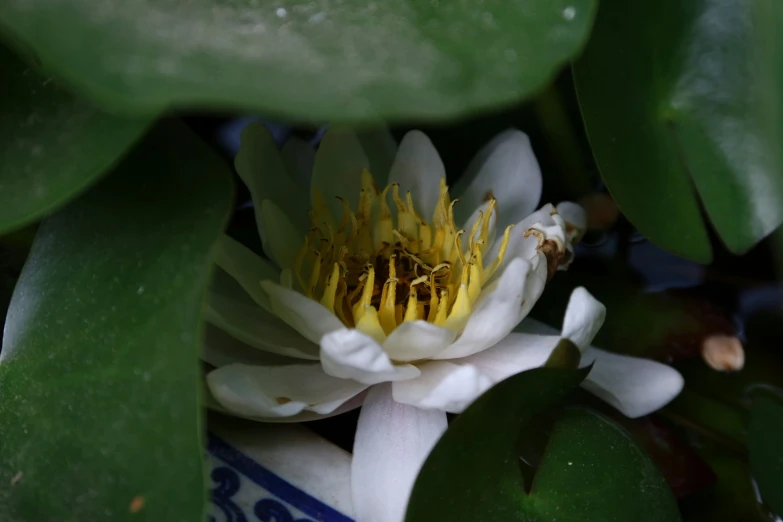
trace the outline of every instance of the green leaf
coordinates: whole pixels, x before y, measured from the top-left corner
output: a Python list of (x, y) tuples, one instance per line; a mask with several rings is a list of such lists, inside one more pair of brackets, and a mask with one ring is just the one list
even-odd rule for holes
[(426, 461), (416, 481), (409, 504), (406, 521), (456, 520), (570, 522), (644, 521), (657, 522), (679, 521), (679, 516), (675, 499), (664, 478), (649, 458), (618, 425), (597, 413), (581, 409), (568, 410), (555, 424), (540, 465), (533, 478), (530, 495), (526, 496), (516, 442), (522, 434), (522, 442), (536, 438), (537, 423), (531, 420), (560, 401), (584, 379), (590, 369), (574, 370), (540, 368), (518, 374), (497, 385), (483, 395), (451, 424)]
[(496, 385), (477, 400), (451, 424), (426, 461), (417, 479), (410, 499), (406, 518), (407, 522), (429, 522), (435, 520), (480, 520), (484, 522), (515, 520), (519, 513), (524, 486), (520, 470), (516, 442), (523, 427), (529, 424), (533, 416), (542, 412), (561, 400), (584, 379), (588, 370), (571, 370), (548, 368), (540, 368), (517, 374)]
[(659, 0), (606, 0), (601, 4), (589, 45), (573, 69), (585, 125), (601, 174), (620, 207), (637, 228), (657, 244), (681, 256), (702, 262), (711, 260), (711, 250), (694, 186), (718, 234), (733, 252), (743, 253), (778, 226), (783, 218), (780, 187), (783, 168), (783, 34), (779, 29), (783, 21), (783, 3), (764, 0), (749, 0), (740, 2)]
[(520, 517), (521, 520), (533, 520), (567, 522), (607, 522), (611, 521), (658, 522), (680, 521), (680, 517), (675, 498), (661, 473), (646, 454), (636, 445), (628, 434), (614, 422), (595, 412), (581, 408), (567, 410), (564, 416), (556, 423), (541, 464), (534, 478), (530, 494), (522, 503), (527, 518)]
[(772, 398), (763, 395), (756, 398), (751, 409), (748, 446), (751, 469), (758, 486), (759, 491), (764, 502), (779, 516), (783, 516), (783, 451), (781, 451), (781, 440), (783, 440), (783, 403)]
[(313, 120), (339, 119), (344, 120), (415, 117), (444, 118), (514, 101), (543, 89), (559, 68), (578, 53), (586, 39), (593, 20), (596, 0), (513, 0), (481, 3), (468, 1), (426, 0), (377, 1), (355, 0), (323, 0), (318, 2), (235, 0), (142, 0), (107, 3), (103, 0), (6, 0), (0, 14), (0, 21), (36, 51), (44, 65), (62, 76), (84, 95), (117, 109), (154, 113), (171, 105), (255, 110)]
[(107, 179), (42, 224), (14, 294), (8, 316), (0, 365), (0, 484), (0, 520), (11, 522), (108, 520), (202, 521), (204, 486), (201, 469), (200, 374), (197, 358), (198, 331), (203, 297), (210, 271), (213, 246), (219, 237), (232, 203), (230, 169), (205, 145), (180, 124), (169, 123), (156, 128)]
[(151, 122), (149, 118), (129, 120), (102, 113), (87, 102), (73, 96), (49, 78), (44, 78), (14, 55), (10, 50), (0, 45), (0, 115), (0, 220), (0, 234), (22, 226), (53, 210), (75, 196), (110, 168), (141, 135)]

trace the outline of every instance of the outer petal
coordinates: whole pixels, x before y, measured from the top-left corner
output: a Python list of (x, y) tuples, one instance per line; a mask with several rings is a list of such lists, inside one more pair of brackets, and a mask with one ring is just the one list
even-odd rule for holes
[(246, 344), (262, 350), (281, 355), (303, 359), (318, 360), (318, 346), (281, 321), (278, 317), (256, 306), (238, 301), (210, 292), (207, 299), (204, 314), (204, 320), (213, 325), (227, 332), (232, 336)]
[(567, 308), (561, 336), (570, 340), (584, 353), (602, 326), (606, 315), (606, 307), (598, 301), (583, 287), (577, 287), (571, 294)]
[(283, 356), (254, 347), (240, 341), (223, 330), (210, 324), (205, 324), (203, 341), (202, 360), (215, 367), (220, 367), (235, 363), (270, 366), (282, 365), (302, 364), (301, 359)]
[(295, 136), (291, 136), (285, 143), (281, 150), (281, 157), (287, 171), (299, 186), (304, 194), (308, 194), (312, 174), (315, 160), (315, 150), (311, 144)]
[(218, 244), (215, 259), (215, 263), (237, 281), (249, 296), (258, 304), (268, 310), (270, 309), (269, 300), (260, 287), (260, 281), (267, 279), (278, 280), (280, 271), (271, 264), (231, 237), (224, 234)]
[(447, 348), (456, 338), (457, 332), (420, 320), (403, 323), (394, 329), (383, 344), (383, 349), (391, 359), (404, 362), (428, 359), (438, 354)]
[(411, 130), (404, 136), (390, 171), (389, 178), (390, 183), (400, 183), (400, 193), (404, 195), (407, 191), (411, 191), (411, 195), (417, 212), (424, 220), (430, 220), (433, 214), (439, 198), (440, 180), (446, 177), (445, 168), (437, 151), (428, 137), (419, 130)]
[(454, 193), (462, 202), (454, 208), (459, 222), (464, 221), (475, 208), (485, 201), (488, 196), (494, 196), (497, 200), (500, 213), (498, 227), (503, 229), (508, 225), (518, 222), (534, 210), (540, 199), (542, 187), (541, 171), (531, 147), (528, 136), (517, 129), (509, 129), (498, 135), (481, 150), (470, 164), (460, 181), (455, 186)]
[(357, 208), (361, 186), (361, 174), (363, 170), (369, 168), (369, 161), (359, 141), (353, 131), (335, 128), (327, 131), (322, 140), (316, 155), (311, 185), (311, 202), (316, 189), (324, 197), (334, 219), (339, 221), (344, 209), (339, 197), (345, 198), (353, 210)]
[(231, 415), (253, 421), (272, 423), (292, 423), (307, 422), (327, 418), (351, 411), (358, 408), (362, 405), (367, 390), (361, 392), (347, 401), (330, 413), (324, 414), (316, 413), (312, 411), (304, 410), (298, 414), (287, 417), (276, 417), (252, 415), (245, 415), (235, 412), (230, 411), (219, 403), (213, 396), (206, 384), (206, 380), (203, 380), (203, 387), (204, 405), (210, 410), (216, 411), (227, 415)]
[(386, 125), (381, 125), (374, 128), (360, 129), (357, 133), (357, 137), (369, 161), (369, 165), (370, 171), (378, 184), (382, 186), (386, 185), (390, 170), (395, 158), (397, 151), (397, 144)]
[(260, 225), (264, 231), (262, 235), (262, 245), (266, 254), (282, 269), (291, 268), (304, 238), (305, 234), (297, 229), (277, 205), (270, 200), (266, 199), (261, 202), (261, 208), (256, 210), (257, 217), (261, 215)]
[(458, 364), (467, 364), (472, 365), (495, 382), (499, 382), (517, 373), (542, 366), (547, 360), (561, 338), (559, 335), (541, 335), (515, 332), (510, 334), (498, 343), (486, 350), (464, 358), (452, 361)]
[(419, 366), (422, 375), (412, 380), (395, 382), (392, 385), (394, 399), (398, 402), (424, 409), (431, 409), (442, 410), (454, 413), (460, 413), (472, 403), (475, 399), (492, 386), (493, 380), (479, 371), (475, 366), (468, 364), (455, 364), (443, 361), (432, 361)]
[(374, 386), (369, 392), (359, 418), (353, 450), (352, 479), (353, 502), (357, 521), (370, 522), (403, 522), (408, 500), (418, 473), (427, 456), (447, 427), (446, 413), (440, 411), (424, 410), (394, 402), (389, 384)]
[(277, 316), (307, 339), (315, 343), (319, 343), (324, 335), (333, 331), (343, 328), (343, 324), (335, 315), (322, 305), (298, 292), (281, 286), (271, 281), (262, 281), (260, 284), (269, 297), (271, 306)]
[(523, 302), (526, 298), (526, 283), (528, 274), (530, 270), (530, 263), (521, 259), (516, 259), (511, 262), (502, 275), (495, 283), (484, 289), (460, 337), (448, 348), (433, 358), (436, 359), (449, 359), (468, 356), (481, 351), (495, 344), (505, 337), (523, 318), (521, 314)]
[(565, 201), (557, 204), (556, 208), (565, 221), (565, 222), (579, 231), (577, 237), (581, 237), (587, 229), (587, 215), (585, 210), (581, 205), (571, 202)]
[(343, 328), (325, 335), (322, 339), (320, 357), (323, 368), (326, 373), (335, 377), (354, 380), (369, 385), (383, 382), (409, 379), (417, 377), (420, 373), (416, 367), (408, 364), (400, 365), (395, 365), (377, 342), (366, 334), (354, 329)]
[(213, 397), (225, 408), (232, 412), (246, 416), (290, 417), (305, 410), (323, 414), (331, 413), (349, 399), (364, 390), (366, 386), (353, 381), (339, 379), (325, 375), (318, 364), (286, 366), (255, 366), (240, 364), (232, 364), (214, 370), (207, 375), (207, 383)]
[[(276, 202), (290, 221), (301, 234), (305, 233), (309, 224), (307, 192), (296, 184), (285, 168), (273, 136), (261, 123), (253, 122), (246, 126), (241, 134), (241, 147), (235, 159), (235, 166), (239, 175), (250, 191), (256, 210), (260, 207), (262, 200), (270, 199)], [(256, 219), (261, 236), (264, 240), (265, 231), (261, 228), (260, 217), (256, 212)]]
[(616, 354), (589, 347), (582, 358), (582, 365), (594, 363), (593, 369), (581, 386), (607, 402), (630, 418), (646, 415), (664, 406), (680, 393), (684, 384), (682, 376), (674, 369), (668, 366), (651, 360)]

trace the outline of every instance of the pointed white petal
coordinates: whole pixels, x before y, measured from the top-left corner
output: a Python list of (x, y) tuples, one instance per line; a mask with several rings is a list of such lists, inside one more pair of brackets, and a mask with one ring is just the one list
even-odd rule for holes
[(404, 136), (392, 166), (389, 178), (390, 183), (400, 183), (400, 194), (403, 195), (410, 190), (415, 209), (422, 219), (429, 221), (433, 215), (435, 207), (439, 198), (440, 180), (445, 177), (445, 168), (437, 151), (428, 137), (420, 131), (412, 130)]
[(327, 131), (322, 140), (316, 155), (311, 185), (311, 202), (316, 189), (324, 197), (333, 217), (338, 223), (345, 210), (338, 196), (346, 199), (352, 209), (357, 209), (361, 187), (361, 174), (364, 169), (369, 169), (369, 161), (363, 150), (361, 144), (352, 130), (335, 128)]
[(213, 325), (227, 332), (237, 339), (248, 345), (276, 354), (303, 359), (318, 360), (318, 346), (287, 325), (274, 315), (257, 306), (233, 300), (210, 291), (205, 304), (204, 320)]
[(240, 243), (224, 233), (218, 244), (215, 257), (215, 263), (237, 281), (249, 296), (258, 304), (269, 310), (269, 299), (260, 287), (260, 281), (267, 279), (275, 280), (279, 278), (280, 271), (270, 263), (256, 254)]
[(394, 329), (383, 344), (383, 349), (392, 360), (405, 362), (428, 359), (438, 354), (447, 348), (455, 339), (457, 334), (453, 331), (422, 320), (403, 323)]
[(286, 141), (281, 150), (281, 155), (284, 166), (289, 174), (297, 183), (305, 195), (309, 194), (309, 188), (315, 160), (315, 150), (309, 143), (301, 139), (296, 136), (292, 136)]
[(292, 423), (307, 422), (331, 417), (351, 411), (361, 406), (364, 400), (366, 394), (366, 390), (361, 392), (348, 400), (330, 413), (320, 414), (312, 411), (304, 410), (297, 414), (285, 417), (276, 416), (252, 415), (247, 415), (239, 413), (235, 411), (231, 411), (220, 404), (214, 397), (207, 384), (206, 379), (202, 381), (203, 391), (204, 405), (210, 410), (237, 417), (259, 422), (272, 423)]
[(565, 316), (561, 336), (570, 340), (584, 353), (602, 326), (606, 315), (606, 307), (597, 300), (583, 287), (578, 287), (571, 293)]
[(447, 428), (446, 414), (442, 411), (424, 410), (394, 402), (389, 384), (381, 384), (370, 389), (360, 414), (354, 443), (352, 469), (352, 486), (354, 509), (357, 521), (370, 522), (403, 522), (408, 501), (418, 472), (432, 449)]
[(540, 168), (533, 152), (527, 135), (516, 129), (510, 129), (501, 133), (480, 150), (468, 167), (464, 175), (455, 186), (453, 193), (461, 202), (454, 209), (459, 222), (464, 221), (470, 213), (491, 195), (497, 199), (499, 212), (498, 228), (503, 229), (510, 224), (516, 223), (532, 212), (538, 204), (541, 195), (542, 183)]
[(321, 338), (326, 334), (343, 327), (342, 322), (331, 312), (321, 304), (296, 291), (284, 287), (271, 281), (262, 281), (261, 286), (270, 298), (270, 303), (276, 315), (305, 338), (315, 343), (320, 343)]
[(392, 383), (393, 396), (397, 402), (425, 409), (432, 409), (441, 410), (453, 413), (461, 413), (479, 396), (493, 385), (493, 380), (479, 371), (475, 366), (468, 364), (455, 364), (443, 361), (430, 361), (419, 366), (420, 376), (411, 380)]
[(559, 214), (563, 217), (564, 221), (580, 231), (578, 238), (587, 230), (587, 215), (585, 210), (581, 205), (571, 202), (565, 201), (557, 204), (556, 207)]
[(682, 377), (674, 368), (651, 360), (616, 354), (589, 347), (582, 358), (582, 366), (595, 363), (590, 373), (581, 386), (611, 405), (630, 418), (634, 418), (646, 415), (664, 406), (680, 393), (685, 382)]
[(459, 364), (468, 364), (472, 365), (495, 382), (499, 382), (517, 373), (539, 367), (545, 363), (560, 340), (560, 335), (541, 335), (515, 332), (510, 334), (493, 346), (479, 353), (452, 361)]
[(341, 378), (355, 380), (369, 385), (383, 382), (409, 379), (417, 377), (420, 373), (416, 367), (408, 364), (395, 365), (377, 342), (366, 334), (354, 329), (342, 328), (326, 335), (322, 338), (320, 355), (321, 363), (325, 372), (330, 375)]
[(207, 383), (213, 397), (225, 408), (231, 412), (246, 416), (290, 417), (306, 410), (322, 414), (331, 413), (349, 399), (364, 390), (366, 386), (353, 381), (334, 378), (325, 374), (318, 364), (283, 366), (255, 366), (240, 364), (232, 364), (212, 371), (207, 375)]
[(270, 200), (266, 199), (261, 202), (261, 209), (256, 209), (257, 215), (261, 216), (260, 226), (265, 230), (262, 236), (262, 245), (266, 254), (282, 269), (291, 268), (304, 238), (305, 234), (297, 229), (277, 205)]
[(203, 347), (201, 356), (202, 360), (215, 367), (220, 367), (235, 363), (270, 366), (275, 365), (284, 365), (301, 364), (303, 360), (295, 358), (282, 356), (250, 345), (240, 341), (223, 330), (211, 324), (205, 324), (203, 340)]
[(397, 151), (397, 144), (386, 125), (381, 125), (374, 128), (368, 128), (357, 131), (357, 137), (369, 161), (369, 169), (373, 177), (380, 186), (385, 186), (389, 177), (389, 173)]
[(239, 175), (250, 191), (256, 211), (256, 220), (261, 238), (265, 239), (265, 232), (262, 228), (258, 211), (264, 198), (275, 201), (298, 231), (298, 235), (304, 234), (309, 226), (307, 192), (297, 185), (289, 175), (285, 168), (272, 135), (261, 123), (253, 122), (245, 127), (241, 134), (241, 147), (235, 159), (235, 166)]
[(516, 259), (511, 262), (498, 280), (483, 290), (461, 336), (449, 347), (433, 358), (438, 359), (448, 359), (467, 356), (481, 351), (493, 345), (505, 337), (522, 319), (523, 303), (527, 298), (526, 287), (530, 266), (528, 262), (521, 259)]

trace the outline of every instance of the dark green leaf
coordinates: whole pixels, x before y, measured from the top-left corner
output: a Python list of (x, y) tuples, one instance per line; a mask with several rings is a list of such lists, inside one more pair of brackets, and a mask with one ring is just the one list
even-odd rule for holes
[(201, 470), (197, 336), (202, 297), (209, 277), (212, 247), (220, 234), (232, 201), (230, 171), (210, 149), (177, 123), (158, 127), (107, 179), (42, 224), (14, 295), (7, 321), (0, 367), (0, 484), (0, 518), (3, 522), (129, 520), (194, 522), (202, 519), (204, 485)]
[(429, 522), (435, 520), (470, 520), (486, 522), (515, 520), (519, 515), (524, 489), (516, 443), (521, 430), (529, 423), (534, 415), (542, 412), (561, 400), (585, 378), (587, 371), (546, 368), (540, 368), (521, 373), (509, 378), (495, 386), (479, 398), (451, 424), (428, 458), (416, 481), (408, 507), (406, 522)]
[(676, 254), (707, 263), (711, 258), (711, 249), (693, 185), (719, 235), (731, 250), (741, 254), (779, 225), (783, 216), (780, 185), (783, 168), (783, 32), (783, 3), (765, 0), (684, 2), (677, 0), (646, 0), (635, 2), (608, 0), (602, 2), (590, 43), (573, 69), (587, 132), (601, 173), (617, 202), (634, 225), (654, 242)]
[(779, 516), (783, 516), (783, 451), (780, 444), (783, 439), (783, 403), (773, 398), (762, 395), (757, 397), (752, 406), (748, 445), (751, 469), (758, 486), (759, 491), (764, 502)]
[(530, 495), (522, 501), (525, 515), (518, 520), (531, 520), (567, 522), (667, 522), (680, 520), (676, 501), (664, 478), (649, 458), (618, 425), (598, 413), (583, 409), (571, 409), (556, 423), (541, 464), (535, 476)]
[(6, 48), (0, 46), (0, 140), (0, 233), (19, 227), (51, 211), (76, 195), (111, 167), (141, 135), (150, 122), (149, 118), (130, 120), (108, 115), (97, 110), (90, 104), (71, 95), (48, 78), (44, 78), (24, 63)]
[(154, 113), (171, 105), (206, 106), (263, 111), (310, 119), (371, 119), (410, 116), (440, 118), (513, 101), (542, 89), (557, 70), (581, 49), (593, 20), (595, 0), (508, 0), (501, 2), (430, 0), (373, 1), (359, 0), (324, 0), (319, 2), (234, 0), (142, 0), (107, 3), (103, 0), (5, 0), (0, 20), (35, 50), (45, 66), (54, 70), (87, 96), (117, 109)]

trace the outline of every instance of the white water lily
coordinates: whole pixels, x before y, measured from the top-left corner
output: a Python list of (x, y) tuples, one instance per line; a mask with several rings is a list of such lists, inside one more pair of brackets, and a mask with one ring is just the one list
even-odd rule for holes
[(234, 414), (266, 421), (309, 420), (359, 406), (367, 389), (356, 435), (352, 475), (355, 510), (359, 521), (402, 521), (409, 492), (424, 458), (446, 428), (446, 412), (460, 412), (489, 387), (512, 374), (543, 365), (562, 337), (571, 340), (583, 354), (583, 363), (596, 362), (583, 386), (630, 416), (644, 415), (662, 406), (679, 392), (683, 383), (677, 371), (655, 362), (615, 355), (588, 347), (604, 320), (605, 308), (581, 287), (572, 293), (561, 332), (526, 317), (556, 270), (567, 267), (584, 226), (584, 212), (574, 203), (548, 204), (533, 213), (541, 194), (541, 173), (527, 137), (516, 129), (502, 133), (480, 151), (453, 192), (447, 188), (443, 163), (426, 135), (412, 130), (398, 147), (383, 133), (359, 136), (341, 129), (327, 132), (314, 159), (307, 191), (308, 153), (295, 141), (279, 152), (263, 126), (247, 127), (235, 165), (253, 198), (266, 261), (226, 235), (217, 254), (218, 271), (206, 309), (208, 328), (204, 358), (216, 368), (207, 375), (208, 388), (221, 409)]

